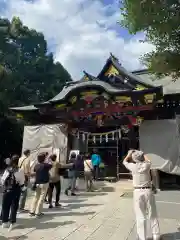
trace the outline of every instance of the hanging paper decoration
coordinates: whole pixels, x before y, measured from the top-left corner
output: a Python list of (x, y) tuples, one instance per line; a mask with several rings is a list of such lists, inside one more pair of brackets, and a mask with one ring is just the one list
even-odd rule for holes
[(114, 138), (115, 132), (112, 132), (112, 140), (114, 140)]
[(83, 141), (87, 140), (86, 139), (85, 133), (83, 133), (82, 138)]
[(101, 144), (102, 142), (103, 136), (105, 136), (105, 141), (108, 142), (108, 136), (110, 135), (112, 136), (112, 140), (115, 140), (116, 136), (120, 139), (121, 138), (121, 129), (122, 129), (125, 133), (126, 129), (128, 131), (130, 130), (126, 127), (128, 126), (121, 126), (121, 128), (113, 131), (101, 133), (93, 133), (81, 131), (77, 131), (75, 135), (74, 129), (72, 130), (72, 134), (76, 136), (79, 140), (80, 136), (84, 142), (86, 140), (86, 136), (87, 136), (87, 140), (89, 140), (89, 136), (92, 136), (92, 140), (95, 144), (97, 140), (98, 137)]
[(77, 133), (77, 137), (79, 140), (80, 137), (79, 130)]
[(105, 135), (106, 141), (107, 143), (108, 141), (108, 134)]
[(118, 130), (119, 138), (121, 138), (121, 129)]

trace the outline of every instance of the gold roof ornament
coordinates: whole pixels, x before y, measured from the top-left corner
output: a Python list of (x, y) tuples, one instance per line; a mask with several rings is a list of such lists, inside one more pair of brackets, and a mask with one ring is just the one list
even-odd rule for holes
[(115, 76), (119, 75), (119, 71), (112, 65), (110, 65), (110, 66), (106, 72), (105, 75), (106, 76), (110, 77), (111, 76)]

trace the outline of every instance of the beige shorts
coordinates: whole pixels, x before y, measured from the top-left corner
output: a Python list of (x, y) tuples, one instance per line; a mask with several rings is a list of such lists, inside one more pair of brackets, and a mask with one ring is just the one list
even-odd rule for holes
[(92, 172), (84, 172), (85, 180), (88, 180), (86, 181), (91, 180), (92, 180), (93, 176)]

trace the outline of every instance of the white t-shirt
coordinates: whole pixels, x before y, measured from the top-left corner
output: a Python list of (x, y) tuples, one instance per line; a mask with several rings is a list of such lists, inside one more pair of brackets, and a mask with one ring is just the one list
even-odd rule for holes
[(90, 159), (88, 160), (84, 160), (84, 171), (87, 172), (91, 172), (93, 169), (92, 161)]
[(136, 163), (129, 162), (127, 161), (123, 161), (124, 166), (130, 171), (131, 171), (133, 179), (133, 186), (136, 187), (150, 187), (151, 185), (151, 179), (150, 172), (151, 162), (149, 161), (142, 162)]
[[(14, 174), (16, 181), (20, 184), (18, 185), (23, 185), (25, 181), (24, 172), (22, 169), (19, 169), (18, 171), (14, 173)], [(3, 186), (6, 179), (7, 179), (9, 175), (9, 171), (7, 170), (5, 170), (1, 178), (1, 183)]]

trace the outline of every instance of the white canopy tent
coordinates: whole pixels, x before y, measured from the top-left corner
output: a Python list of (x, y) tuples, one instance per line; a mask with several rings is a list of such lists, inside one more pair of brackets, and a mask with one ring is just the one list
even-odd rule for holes
[(23, 142), (22, 151), (29, 149), (31, 150), (31, 162), (32, 162), (31, 166), (33, 167), (37, 157), (38, 153), (43, 152), (48, 152), (49, 154), (56, 153), (60, 162), (64, 163), (66, 162), (68, 141), (67, 134), (65, 128), (60, 124), (53, 124), (51, 125), (44, 125), (30, 126), (26, 126), (24, 127), (24, 131)]
[(144, 121), (140, 127), (140, 149), (146, 153), (152, 162), (152, 168), (160, 170), (169, 173), (173, 174), (180, 175), (180, 138), (179, 127), (180, 119), (178, 115), (176, 118), (177, 119), (165, 120)]

